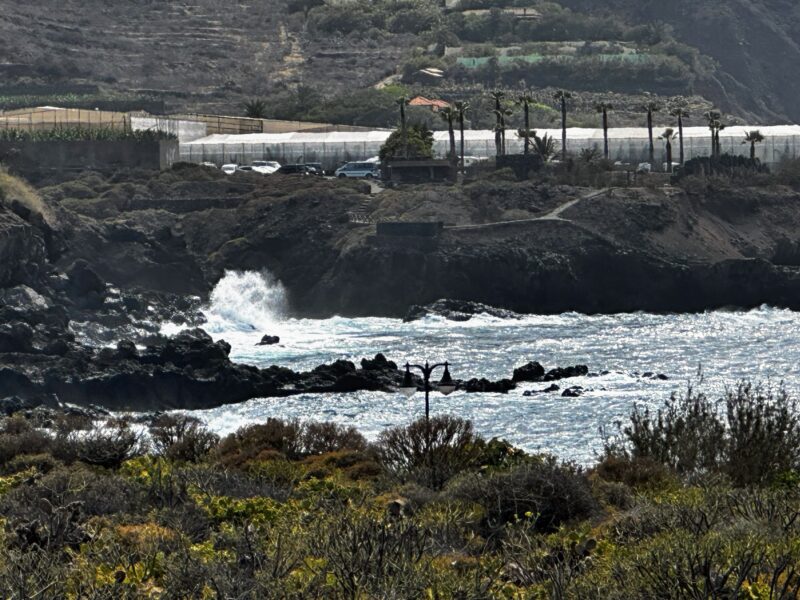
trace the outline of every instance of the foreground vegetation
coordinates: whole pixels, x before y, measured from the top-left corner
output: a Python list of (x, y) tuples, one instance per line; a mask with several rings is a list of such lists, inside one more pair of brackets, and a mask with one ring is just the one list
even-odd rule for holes
[[(61, 417), (46, 423), (17, 415), (4, 420), (0, 437), (0, 513), (2, 517), (0, 591), (5, 598), (620, 598), (795, 598), (800, 591), (800, 498), (797, 470), (800, 459), (800, 430), (795, 403), (781, 389), (774, 392), (743, 384), (716, 402), (693, 392), (672, 399), (657, 413), (639, 406), (607, 442), (604, 456), (590, 471), (546, 456), (529, 455), (500, 440), (484, 441), (466, 421), (445, 415), (388, 430), (370, 444), (356, 430), (336, 425), (273, 420), (244, 428), (221, 440), (187, 416), (162, 416), (150, 425), (147, 437), (126, 421), (111, 421), (98, 427), (82, 417)], [(51, 427), (47, 434), (33, 425)]]

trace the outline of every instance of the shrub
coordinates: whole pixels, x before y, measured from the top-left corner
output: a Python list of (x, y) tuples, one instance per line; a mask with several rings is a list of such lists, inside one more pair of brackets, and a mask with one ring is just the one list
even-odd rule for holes
[(45, 434), (34, 429), (24, 418), (15, 416), (4, 420), (2, 432), (0, 432), (0, 463), (6, 464), (17, 456), (29, 454), (38, 454), (48, 451), (51, 445), (51, 439)]
[(474, 502), (484, 507), (486, 518), (485, 523), (490, 531), (496, 531), (504, 525), (520, 519), (529, 518), (533, 520), (535, 529), (542, 531), (552, 531), (563, 523), (576, 519), (585, 519), (595, 513), (598, 507), (592, 495), (588, 480), (580, 470), (568, 464), (560, 464), (554, 459), (548, 457), (518, 466), (506, 471), (468, 474), (454, 481), (448, 486), (447, 495), (455, 499)]
[(56, 456), (68, 462), (72, 460), (79, 460), (87, 464), (108, 468), (117, 469), (127, 460), (141, 452), (140, 435), (131, 428), (129, 423), (123, 420), (110, 420), (86, 433), (80, 432), (75, 432), (60, 436), (56, 440), (54, 450)]
[(346, 450), (364, 451), (367, 446), (366, 439), (352, 426), (348, 427), (330, 422), (323, 423), (311, 422), (303, 425), (302, 430), (301, 441), (304, 453), (313, 455)]
[(724, 398), (714, 401), (690, 388), (684, 396), (672, 395), (655, 414), (647, 407), (635, 406), (630, 416), (630, 424), (621, 430), (628, 444), (623, 447), (612, 444), (606, 447), (607, 454), (625, 454), (629, 451), (634, 458), (649, 459), (668, 466), (681, 474), (715, 471), (727, 475), (736, 486), (759, 485), (770, 483), (800, 465), (800, 419), (797, 402), (781, 387), (777, 391), (743, 382), (726, 391)]
[(480, 455), (483, 440), (475, 434), (470, 421), (447, 415), (433, 416), (430, 420), (420, 419), (404, 427), (396, 427), (386, 430), (380, 434), (376, 447), (380, 461), (390, 472), (404, 480), (411, 480), (438, 490), (445, 482), (458, 473), (474, 465)]
[(157, 454), (175, 460), (189, 462), (195, 462), (208, 455), (219, 442), (219, 436), (207, 430), (197, 418), (184, 415), (162, 415), (155, 420), (149, 430), (152, 443)]
[(223, 439), (218, 446), (217, 453), (220, 462), (225, 465), (239, 467), (250, 461), (257, 459), (263, 454), (272, 451), (276, 451), (288, 458), (297, 458), (301, 455), (302, 447), (301, 433), (302, 429), (298, 421), (285, 421), (273, 418), (269, 418), (266, 423), (247, 426), (241, 428), (236, 432)]

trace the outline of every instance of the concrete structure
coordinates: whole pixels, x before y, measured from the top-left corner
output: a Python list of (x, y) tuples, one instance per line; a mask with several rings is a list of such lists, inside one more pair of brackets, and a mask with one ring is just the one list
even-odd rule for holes
[(12, 170), (33, 178), (44, 175), (92, 170), (110, 172), (123, 168), (160, 169), (168, 168), (177, 161), (179, 144), (176, 140), (146, 141), (125, 140), (113, 141), (90, 140), (86, 141), (71, 141), (53, 140), (36, 142), (28, 141), (0, 142), (0, 161)]
[[(391, 130), (375, 130), (366, 132), (261, 134), (241, 135), (213, 135), (180, 145), (180, 157), (182, 161), (248, 164), (254, 160), (276, 160), (284, 164), (303, 162), (320, 162), (326, 170), (333, 169), (348, 161), (360, 161), (376, 156), (390, 134)], [(747, 131), (758, 128), (765, 137), (765, 142), (756, 145), (756, 156), (766, 164), (774, 166), (783, 160), (800, 157), (800, 125), (759, 127), (729, 127), (721, 131), (720, 138), (723, 153), (749, 156), (749, 145), (742, 144)], [(615, 128), (609, 130), (609, 146), (611, 159), (635, 165), (648, 160), (648, 132), (646, 128)], [(685, 156), (687, 160), (697, 156), (709, 156), (711, 151), (711, 137), (707, 127), (686, 127), (684, 131)], [(465, 153), (469, 156), (495, 156), (494, 132), (490, 130), (466, 130), (465, 135)], [(575, 153), (585, 148), (596, 148), (603, 151), (603, 129), (568, 128), (568, 150)], [(449, 147), (448, 131), (436, 131), (434, 135), (434, 154), (436, 158), (445, 158)], [(523, 153), (523, 142), (511, 129), (507, 131), (507, 154)], [(657, 163), (665, 160), (664, 142), (656, 138), (665, 128), (661, 126), (654, 129)], [(539, 129), (537, 134), (553, 136), (560, 147), (561, 129)], [(677, 139), (673, 143), (673, 158), (677, 161), (679, 154), (679, 143)], [(457, 132), (456, 141), (459, 145), (460, 137)]]

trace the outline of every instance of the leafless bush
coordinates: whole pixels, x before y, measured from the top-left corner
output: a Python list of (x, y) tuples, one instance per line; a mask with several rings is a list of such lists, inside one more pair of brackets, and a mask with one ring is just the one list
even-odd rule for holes
[(140, 443), (140, 435), (131, 428), (129, 423), (123, 420), (109, 420), (87, 432), (73, 432), (57, 438), (55, 443), (54, 454), (58, 457), (67, 460), (77, 459), (87, 464), (116, 469), (125, 461), (138, 454), (142, 449)]
[(396, 427), (383, 431), (379, 437), (376, 447), (380, 461), (389, 471), (402, 479), (407, 479), (435, 489), (441, 488), (451, 477), (475, 464), (481, 453), (482, 439), (474, 433), (470, 421), (447, 415), (433, 416), (429, 421), (423, 419), (417, 420), (405, 427)]
[(365, 439), (353, 426), (348, 427), (329, 422), (310, 422), (303, 425), (301, 437), (303, 452), (310, 455), (347, 450), (364, 451), (368, 445)]
[(157, 418), (149, 429), (150, 436), (155, 452), (160, 455), (173, 460), (188, 462), (196, 462), (209, 454), (219, 442), (219, 436), (210, 431), (196, 418), (185, 415), (163, 415)]

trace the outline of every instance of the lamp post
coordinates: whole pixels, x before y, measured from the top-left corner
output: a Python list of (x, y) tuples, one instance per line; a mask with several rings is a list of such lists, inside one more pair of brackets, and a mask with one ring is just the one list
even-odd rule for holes
[(431, 389), (430, 378), (434, 370), (440, 367), (444, 367), (444, 372), (441, 379), (437, 385), (438, 391), (446, 396), (455, 391), (456, 387), (449, 372), (449, 363), (447, 362), (431, 365), (427, 362), (423, 365), (414, 365), (406, 363), (406, 371), (402, 385), (398, 390), (410, 399), (417, 391), (417, 387), (412, 379), (411, 368), (416, 369), (422, 372), (423, 376), (425, 396), (425, 415), (426, 423), (429, 423), (429, 396)]

